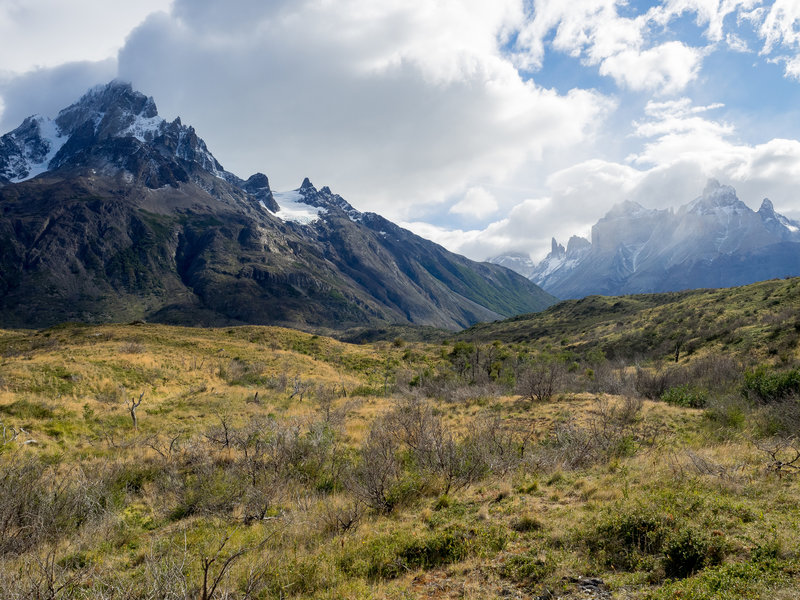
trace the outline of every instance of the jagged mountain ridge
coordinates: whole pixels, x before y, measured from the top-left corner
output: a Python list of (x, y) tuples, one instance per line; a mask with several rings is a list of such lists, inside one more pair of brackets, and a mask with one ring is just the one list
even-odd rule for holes
[(271, 190), (267, 176), (258, 173), (245, 180), (225, 170), (191, 127), (159, 118), (154, 100), (117, 81), (95, 88), (52, 120), (35, 115), (0, 140), (0, 326), (41, 327), (65, 320), (114, 321), (141, 318), (164, 322), (207, 325), (253, 323), (340, 329), (357, 325), (409, 323), (457, 329), (482, 321), (543, 309), (555, 300), (526, 279), (506, 269), (469, 260), (402, 229), (376, 214), (359, 212), (326, 187), (318, 190), (307, 180), (293, 192), (278, 194)]
[(758, 211), (753, 211), (737, 198), (734, 188), (711, 179), (701, 196), (674, 211), (649, 209), (630, 201), (615, 206), (592, 227), (591, 241), (573, 236), (565, 249), (554, 240), (551, 251), (528, 276), (547, 291), (561, 298), (578, 298), (594, 294), (615, 295), (673, 291), (696, 288), (737, 286), (777, 277), (800, 275), (800, 224), (776, 213), (771, 202), (766, 198)]

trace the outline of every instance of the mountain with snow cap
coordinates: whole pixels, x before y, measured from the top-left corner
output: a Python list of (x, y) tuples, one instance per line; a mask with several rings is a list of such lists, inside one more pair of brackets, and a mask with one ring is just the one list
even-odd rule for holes
[(61, 111), (54, 120), (38, 115), (26, 119), (20, 127), (0, 138), (0, 181), (18, 183), (48, 171), (72, 169), (76, 173), (94, 168), (94, 174), (111, 174), (123, 169), (133, 180), (151, 188), (155, 188), (189, 181), (192, 176), (202, 172), (225, 179), (231, 177), (213, 156), (192, 128), (183, 125), (179, 118), (170, 123), (159, 116), (153, 99), (133, 90), (129, 83), (113, 81), (106, 85), (93, 88), (77, 102)]
[(800, 275), (800, 224), (776, 212), (771, 201), (765, 199), (756, 213), (738, 198), (733, 187), (711, 179), (699, 197), (673, 211), (649, 209), (630, 201), (616, 205), (592, 227), (591, 240), (573, 237), (566, 249), (553, 239), (551, 252), (525, 275), (546, 290), (560, 298), (578, 298), (593, 294), (612, 295), (673, 291), (691, 288), (722, 287), (741, 285), (769, 278)]
[(379, 215), (360, 212), (326, 186), (318, 189), (306, 178), (295, 191), (272, 191), (267, 175), (257, 173), (244, 180), (224, 169), (192, 127), (159, 117), (155, 101), (122, 81), (95, 87), (55, 117), (33, 116), (0, 138), (0, 327), (42, 327), (66, 320), (97, 322), (141, 319), (184, 324), (277, 324), (316, 330), (396, 324), (421, 324), (453, 329), (544, 308), (555, 300), (527, 279), (505, 268), (470, 261), (391, 223)]

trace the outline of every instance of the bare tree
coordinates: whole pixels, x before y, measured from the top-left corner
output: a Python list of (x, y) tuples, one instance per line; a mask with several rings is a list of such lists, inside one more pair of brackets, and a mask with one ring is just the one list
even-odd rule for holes
[(2, 428), (2, 440), (0, 443), (0, 447), (13, 443), (22, 435), (26, 436), (26, 438), (20, 442), (22, 445), (37, 444), (37, 441), (31, 437), (27, 431), (21, 427), (18, 428), (12, 427), (7, 428), (5, 424), (0, 420), (0, 428)]
[(780, 479), (787, 474), (796, 474), (800, 473), (800, 445), (795, 437), (782, 438), (770, 443), (763, 443), (753, 442), (756, 447), (769, 456), (768, 462), (766, 466), (766, 470), (777, 474)]
[(171, 457), (176, 450), (180, 447), (180, 439), (188, 433), (183, 430), (176, 432), (169, 433), (166, 439), (162, 439), (162, 437), (158, 435), (151, 436), (145, 440), (145, 444), (159, 454), (165, 460)]
[(232, 445), (233, 439), (233, 431), (231, 425), (231, 416), (226, 412), (216, 412), (215, 415), (220, 422), (219, 426), (211, 428), (205, 433), (205, 437), (210, 441), (224, 448), (228, 448)]
[(243, 547), (225, 556), (223, 552), (230, 538), (230, 534), (227, 534), (222, 540), (213, 555), (209, 556), (204, 555), (200, 557), (200, 564), (203, 574), (203, 581), (201, 591), (201, 600), (211, 600), (214, 596), (219, 585), (227, 571), (234, 563), (238, 559), (247, 552), (248, 548)]
[(374, 423), (361, 449), (361, 461), (351, 482), (352, 492), (369, 506), (378, 512), (389, 513), (394, 508), (397, 499), (393, 497), (393, 491), (402, 474), (399, 462), (396, 455), (398, 448), (397, 438), (391, 433), (391, 427), (383, 418)]
[(294, 378), (293, 383), (293, 390), (289, 397), (291, 399), (298, 395), (300, 401), (302, 402), (304, 395), (311, 389), (312, 385), (310, 382), (306, 382), (301, 380), (299, 375)]
[(125, 398), (126, 405), (129, 411), (132, 421), (134, 429), (138, 431), (138, 420), (136, 412), (137, 408), (141, 405), (145, 392), (143, 391), (139, 397), (137, 401), (132, 398)]
[(558, 390), (564, 377), (565, 367), (560, 361), (553, 359), (545, 359), (534, 362), (522, 372), (517, 388), (519, 394), (532, 401), (544, 402), (549, 401)]

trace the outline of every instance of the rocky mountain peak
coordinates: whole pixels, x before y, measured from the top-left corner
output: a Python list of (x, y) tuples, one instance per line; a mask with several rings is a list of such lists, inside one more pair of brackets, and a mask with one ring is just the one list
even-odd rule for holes
[[(417, 236), (372, 213), (361, 213), (327, 187), (318, 190), (306, 177), (298, 190), (273, 193), (267, 176), (259, 172), (244, 180), (224, 170), (192, 127), (159, 117), (155, 102), (126, 83), (117, 81), (92, 89), (53, 118), (30, 116), (15, 130), (0, 137), (0, 271), (0, 325), (41, 327), (65, 320), (129, 320), (134, 317), (186, 324), (266, 324), (335, 328), (411, 323), (458, 329), (475, 323), (542, 309), (555, 300), (525, 278), (498, 267), (470, 261)], [(24, 181), (41, 176), (35, 184)]]
[(244, 182), (224, 170), (192, 127), (183, 126), (179, 118), (170, 123), (159, 117), (155, 102), (152, 98), (134, 90), (130, 83), (115, 80), (110, 83), (92, 88), (76, 102), (59, 112), (57, 118), (33, 117), (26, 119), (20, 127), (0, 138), (0, 183), (24, 181), (47, 171), (85, 172), (88, 168), (105, 175), (124, 174), (127, 179), (155, 188), (165, 185), (176, 186), (185, 182), (211, 177), (219, 178), (239, 186)]
[(566, 256), (572, 258), (590, 249), (591, 247), (591, 243), (587, 238), (574, 235), (569, 238), (566, 250)]
[(566, 253), (564, 246), (558, 243), (554, 236), (551, 240), (551, 252), (550, 254), (554, 257), (564, 256)]
[(329, 186), (325, 186), (317, 190), (307, 176), (303, 181), (300, 188), (296, 191), (299, 195), (299, 200), (304, 204), (311, 206), (328, 210), (331, 209), (337, 209), (343, 211), (352, 221), (359, 221), (364, 215), (357, 210), (338, 194), (333, 193)]
[(267, 176), (261, 173), (257, 173), (250, 176), (241, 186), (246, 192), (262, 203), (266, 208), (274, 213), (278, 211), (279, 207), (274, 198)]
[(151, 120), (159, 117), (154, 99), (134, 90), (130, 83), (115, 80), (105, 85), (98, 86), (90, 90), (75, 103), (60, 111), (55, 121), (62, 133), (66, 135), (72, 135), (88, 122), (92, 123), (100, 137), (118, 135), (133, 124), (137, 120)]
[(702, 193), (703, 196), (709, 196), (715, 193), (723, 187), (721, 183), (717, 179), (713, 178), (709, 178), (704, 189)]
[(773, 203), (768, 198), (764, 198), (760, 207), (757, 213), (764, 215), (774, 215), (775, 212)]
[(710, 179), (703, 190), (703, 194), (687, 205), (687, 212), (699, 214), (707, 214), (721, 212), (751, 212), (749, 208), (737, 197), (735, 189), (729, 185), (724, 185), (714, 179)]

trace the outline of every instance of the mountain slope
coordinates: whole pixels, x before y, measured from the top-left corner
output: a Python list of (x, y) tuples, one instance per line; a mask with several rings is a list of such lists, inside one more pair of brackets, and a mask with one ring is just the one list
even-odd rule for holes
[(562, 298), (578, 298), (593, 294), (614, 295), (671, 291), (707, 287), (727, 287), (746, 284), (766, 279), (800, 274), (800, 225), (775, 212), (771, 202), (766, 198), (758, 212), (753, 211), (738, 199), (733, 188), (711, 180), (701, 196), (676, 211), (647, 209), (633, 202), (626, 202), (616, 206), (592, 228), (592, 242), (579, 238), (572, 238), (566, 250), (553, 240), (553, 251), (527, 276), (552, 294)]
[(245, 181), (224, 169), (191, 127), (159, 118), (154, 101), (118, 81), (95, 88), (52, 120), (34, 116), (0, 139), (0, 326), (41, 327), (65, 320), (115, 321), (139, 318), (186, 324), (252, 323), (334, 328), (392, 323), (429, 325), (451, 329), (545, 308), (555, 300), (526, 279), (502, 267), (471, 262), (409, 232), (372, 213), (361, 213), (327, 188), (317, 190), (307, 179), (297, 191), (274, 194), (265, 175), (257, 173)]
[(733, 288), (705, 289), (614, 297), (594, 296), (564, 301), (536, 314), (522, 315), (494, 323), (482, 323), (459, 333), (458, 337), (477, 341), (532, 342), (543, 348), (585, 356), (599, 348), (607, 358), (639, 362), (654, 358), (673, 361), (677, 349), (680, 356), (737, 356), (751, 360), (776, 356), (790, 362), (797, 352), (800, 335), (800, 307), (796, 301), (800, 292), (800, 278), (770, 280)]

